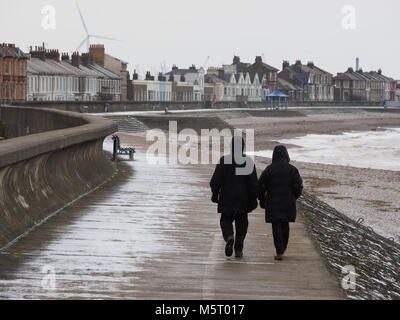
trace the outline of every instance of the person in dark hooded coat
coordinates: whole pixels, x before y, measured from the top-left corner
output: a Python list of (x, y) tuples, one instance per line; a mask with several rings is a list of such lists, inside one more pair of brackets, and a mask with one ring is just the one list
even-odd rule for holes
[(285, 146), (280, 145), (274, 148), (272, 164), (266, 168), (260, 177), (259, 182), (259, 199), (261, 208), (266, 209), (266, 223), (272, 223), (272, 227), (275, 247), (277, 253), (276, 260), (282, 260), (288, 245), (290, 229), (289, 223), (295, 223), (297, 212), (296, 203), (297, 199), (301, 196), (303, 188), (303, 182), (301, 177), (297, 168), (290, 164), (290, 158), (287, 150)]
[[(235, 250), (235, 256), (240, 259), (243, 255), (244, 242), (248, 229), (248, 214), (258, 207), (257, 197), (258, 193), (258, 181), (256, 169), (253, 160), (244, 154), (245, 143), (242, 137), (233, 137), (231, 147), (231, 154), (221, 158), (216, 168), (211, 180), (210, 185), (212, 192), (212, 202), (218, 203), (218, 211), (221, 215), (220, 223), (224, 239), (226, 242), (225, 254), (229, 257), (233, 255), (233, 245)], [(236, 237), (234, 237), (233, 222), (235, 222), (236, 232)]]

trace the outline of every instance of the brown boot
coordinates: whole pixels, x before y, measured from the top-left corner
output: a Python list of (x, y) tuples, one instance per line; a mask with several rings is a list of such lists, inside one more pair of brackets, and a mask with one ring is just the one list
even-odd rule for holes
[(282, 254), (278, 254), (275, 256), (275, 260), (278, 261), (282, 261), (283, 259), (283, 255)]

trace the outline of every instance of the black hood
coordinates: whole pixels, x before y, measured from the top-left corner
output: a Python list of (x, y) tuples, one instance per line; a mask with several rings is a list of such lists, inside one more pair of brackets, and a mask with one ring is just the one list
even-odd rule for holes
[(290, 158), (286, 147), (282, 145), (278, 145), (280, 146), (276, 146), (274, 150), (273, 155), (272, 161), (275, 162), (285, 160), (289, 163), (290, 162)]
[[(237, 154), (244, 154), (245, 146), (245, 142), (243, 138), (239, 136), (234, 136), (233, 138), (232, 136), (231, 147), (231, 153), (232, 155)], [(239, 147), (239, 150), (236, 150), (234, 146)]]
[(231, 145), (231, 151), (230, 158), (231, 163), (235, 165), (236, 166), (244, 166), (246, 160), (244, 152), (245, 148), (245, 142), (243, 138), (239, 136), (235, 136), (232, 138)]

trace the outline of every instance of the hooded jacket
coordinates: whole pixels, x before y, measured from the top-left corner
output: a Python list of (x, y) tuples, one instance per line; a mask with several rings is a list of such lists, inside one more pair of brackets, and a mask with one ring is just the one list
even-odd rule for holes
[(302, 194), (303, 186), (303, 182), (301, 177), (297, 168), (290, 164), (290, 158), (287, 150), (285, 146), (280, 145), (280, 146), (275, 147), (272, 159), (272, 164), (266, 168), (260, 177), (259, 182), (259, 196), (260, 204), (266, 211), (266, 223), (283, 222), (295, 222), (297, 214), (296, 201)]
[(257, 206), (258, 182), (256, 169), (254, 163), (251, 158), (247, 157), (244, 153), (245, 144), (243, 138), (239, 137), (233, 137), (231, 145), (231, 153), (221, 158), (216, 168), (211, 180), (210, 185), (213, 194), (213, 198), (218, 202), (218, 213), (248, 213), (254, 210)]

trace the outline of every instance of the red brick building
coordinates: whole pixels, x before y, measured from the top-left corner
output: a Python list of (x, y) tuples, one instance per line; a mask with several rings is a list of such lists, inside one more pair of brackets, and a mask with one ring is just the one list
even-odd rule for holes
[(5, 103), (15, 101), (25, 101), (26, 99), (27, 69), (27, 61), (30, 57), (12, 44), (0, 44), (0, 102)]

